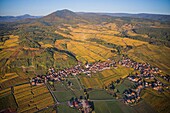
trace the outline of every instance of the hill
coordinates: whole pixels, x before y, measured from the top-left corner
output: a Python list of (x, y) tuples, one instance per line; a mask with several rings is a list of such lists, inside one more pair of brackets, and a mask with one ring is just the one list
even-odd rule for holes
[[(38, 78), (40, 82), (44, 83), (45, 80), (41, 80), (41, 78), (50, 76), (45, 86), (43, 86), (48, 95), (40, 92), (37, 92), (39, 96), (35, 96), (33, 91), (34, 87), (29, 85), (29, 91), (25, 90), (19, 91), (30, 95), (31, 101), (27, 100), (25, 104), (24, 99), (30, 99), (23, 95), (21, 99), (25, 106), (23, 111), (32, 110), (32, 109), (36, 111), (48, 106), (47, 103), (43, 102), (42, 106), (36, 102), (31, 102), (37, 99), (39, 101), (46, 95), (51, 101), (49, 110), (55, 106), (50, 95), (46, 88), (48, 88), (55, 100), (56, 98), (63, 103), (56, 107), (59, 111), (67, 111), (78, 112), (78, 110), (72, 109), (65, 104), (66, 102), (75, 98), (85, 97), (87, 93), (93, 102), (94, 112), (102, 112), (106, 111), (111, 112), (121, 112), (125, 113), (134, 112), (134, 113), (151, 112), (166, 113), (169, 108), (168, 102), (164, 102), (169, 98), (169, 83), (165, 78), (169, 76), (170, 68), (169, 61), (170, 63), (170, 25), (163, 21), (161, 16), (160, 20), (157, 18), (153, 19), (156, 15), (148, 16), (144, 14), (140, 15), (138, 19), (137, 15), (134, 17), (124, 14), (116, 14), (90, 13), (78, 13), (65, 9), (63, 9), (52, 13), (44, 17), (31, 19), (24, 19), (31, 17), (27, 15), (19, 17), (20, 21), (2, 22), (0, 24), (0, 94), (4, 97), (0, 98), (1, 103), (6, 100), (7, 104), (11, 102), (10, 106), (16, 108), (19, 101), (14, 99), (21, 95), (18, 91), (14, 98), (11, 92), (12, 87), (20, 86)], [(135, 88), (140, 84), (130, 81), (128, 77), (135, 77), (140, 73), (142, 69), (134, 68), (136, 64), (141, 65), (145, 65), (143, 70), (147, 70), (153, 73), (146, 75), (150, 78), (141, 77), (142, 80), (151, 84), (149, 88), (142, 90), (139, 103), (127, 105), (123, 101), (126, 97), (124, 91), (131, 89), (136, 90)], [(160, 80), (163, 85), (163, 93), (160, 93), (151, 87), (154, 81)], [(56, 73), (50, 72), (53, 68), (55, 69)], [(0, 108), (8, 108), (6, 104)], [(19, 106), (19, 111), (22, 111), (22, 106)], [(159, 97), (156, 102), (155, 104), (153, 100)], [(159, 70), (159, 72), (154, 73), (155, 70)], [(121, 61), (126, 63), (121, 65)], [(91, 70), (87, 68), (90, 66)], [(41, 106), (38, 109), (37, 106)], [(133, 65), (132, 67), (128, 65)]]
[(51, 25), (64, 23), (67, 24), (65, 23), (73, 24), (85, 22), (85, 20), (75, 13), (69, 10), (65, 9), (64, 10), (60, 10), (52, 13), (46, 16), (45, 16), (38, 20), (39, 21), (46, 24), (47, 25)]
[[(124, 17), (139, 18), (146, 19), (155, 20), (163, 22), (169, 22), (170, 20), (170, 15), (156, 14), (152, 14), (142, 13), (136, 14), (122, 13), (96, 13), (94, 14), (105, 15), (115, 17)], [(84, 13), (78, 12), (80, 13), (78, 14), (86, 14)]]
[(0, 16), (0, 22), (13, 22), (26, 19), (35, 19), (43, 17), (41, 16), (32, 16), (28, 14), (24, 14), (26, 15), (16, 16)]

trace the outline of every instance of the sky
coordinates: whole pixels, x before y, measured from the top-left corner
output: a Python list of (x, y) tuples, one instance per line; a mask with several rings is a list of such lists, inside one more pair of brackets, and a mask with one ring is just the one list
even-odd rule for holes
[(145, 13), (162, 14), (166, 14), (170, 15), (170, 0), (0, 0), (0, 16), (16, 16), (26, 14), (28, 14), (36, 16), (44, 16), (49, 14), (58, 10), (67, 9), (68, 9), (75, 12), (99, 12), (118, 13), (132, 13), (136, 14), (137, 13)]

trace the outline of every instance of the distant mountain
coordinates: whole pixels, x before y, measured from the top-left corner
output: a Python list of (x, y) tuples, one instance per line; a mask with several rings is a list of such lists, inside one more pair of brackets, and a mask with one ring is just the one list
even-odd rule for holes
[[(73, 12), (69, 10), (65, 9), (63, 10), (59, 10), (48, 15), (38, 19), (37, 21), (40, 22), (45, 25), (49, 26), (63, 24), (63, 23), (68, 24), (86, 23), (98, 24), (104, 22), (114, 22), (116, 21), (115, 17), (118, 18), (120, 17), (122, 19), (127, 21), (123, 21), (126, 22), (131, 21), (131, 18), (136, 18), (136, 21), (147, 21), (147, 19), (153, 20), (155, 20), (165, 22), (169, 22), (170, 20), (170, 15), (151, 14), (143, 14), (145, 13), (137, 14), (119, 13), (95, 13), (77, 12)], [(119, 24), (123, 24), (125, 23), (121, 23)]]
[(69, 10), (65, 9), (63, 10), (59, 10), (50, 14), (39, 19), (37, 20), (40, 22), (46, 25), (62, 24), (64, 23), (66, 24), (70, 24), (85, 23), (90, 23), (94, 24), (104, 22), (102, 21), (106, 21), (108, 22), (113, 20), (113, 17), (108, 15), (103, 15), (96, 13), (83, 13), (73, 12)]
[(34, 19), (43, 17), (41, 16), (32, 16), (28, 14), (24, 14), (26, 15), (16, 16), (0, 16), (0, 22), (13, 22), (26, 19)]
[(155, 14), (148, 14), (144, 13), (136, 14), (120, 13), (97, 13), (101, 15), (106, 15), (114, 17), (128, 17), (137, 18), (141, 18), (155, 20), (166, 22), (164, 21), (170, 21), (170, 15)]
[(85, 22), (85, 20), (79, 15), (74, 12), (73, 12), (69, 10), (65, 9), (63, 10), (59, 10), (50, 14), (39, 19), (39, 21), (45, 24), (51, 25), (56, 24), (65, 23), (69, 23), (71, 24), (74, 23), (72, 24), (80, 22)]
[(75, 13), (69, 10), (65, 9), (63, 10), (59, 10), (55, 12), (54, 12), (51, 14), (46, 16), (56, 16), (60, 18), (62, 18), (69, 19), (78, 17), (79, 16)]
[(170, 15), (154, 14), (150, 14), (142, 13), (138, 14), (120, 13), (97, 13), (77, 12), (73, 12), (67, 9), (63, 9), (65, 10), (59, 10), (50, 14), (46, 16), (32, 16), (28, 14), (23, 15), (19, 16), (0, 16), (0, 22), (13, 22), (21, 20), (30, 19), (38, 19), (38, 21), (39, 21), (46, 24), (51, 25), (61, 23), (77, 23), (84, 22), (82, 23), (93, 22), (99, 22), (99, 23), (104, 20), (111, 20), (112, 17), (127, 17), (134, 18), (147, 19), (156, 20), (164, 22), (170, 22)]

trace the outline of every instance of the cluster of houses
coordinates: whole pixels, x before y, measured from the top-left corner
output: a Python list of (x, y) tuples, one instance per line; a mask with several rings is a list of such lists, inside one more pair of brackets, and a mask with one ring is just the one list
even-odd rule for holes
[[(135, 83), (135, 88), (126, 90), (124, 92), (124, 101), (126, 104), (130, 104), (138, 102), (140, 98), (140, 93), (142, 89), (147, 88), (151, 88), (160, 92), (164, 91), (163, 90), (163, 87), (168, 87), (167, 85), (163, 83), (159, 80), (157, 79), (155, 75), (159, 75), (159, 69), (155, 67), (152, 67), (150, 64), (146, 63), (139, 63), (132, 60), (126, 57), (122, 57), (124, 58), (118, 62), (120, 65), (128, 67), (135, 68), (133, 69), (139, 71), (139, 73), (132, 74), (128, 76), (128, 79), (133, 82)], [(161, 75), (162, 78), (169, 81), (169, 78), (170, 77)]]
[(107, 61), (103, 62), (95, 62), (94, 64), (90, 64), (86, 63), (85, 66), (86, 69), (85, 70), (83, 73), (88, 74), (86, 75), (91, 76), (90, 72), (91, 74), (91, 72), (94, 73), (99, 72), (97, 71), (102, 71), (108, 69), (110, 69), (112, 67), (116, 67), (116, 62), (113, 60), (108, 59)]
[[(147, 88), (151, 88), (160, 92), (164, 91), (163, 90), (163, 87), (167, 87), (169, 89), (167, 85), (163, 83), (159, 80), (156, 77), (156, 75), (160, 77), (169, 82), (170, 80), (170, 76), (168, 75), (164, 76), (158, 73), (161, 71), (156, 67), (152, 67), (150, 64), (146, 63), (139, 63), (135, 61), (134, 61), (127, 57), (123, 57), (122, 60), (118, 61), (118, 64), (124, 66), (128, 68), (132, 68), (138, 72), (139, 73), (131, 74), (127, 78), (131, 81), (135, 83), (135, 88), (131, 88), (127, 90), (124, 91), (124, 95), (123, 99), (126, 104), (132, 104), (138, 102), (140, 99), (140, 93), (142, 89)], [(66, 77), (71, 75), (75, 76), (80, 74), (83, 73), (90, 77), (91, 77), (91, 73), (95, 73), (99, 71), (103, 71), (104, 70), (109, 69), (112, 67), (117, 67), (116, 65), (117, 63), (113, 60), (108, 59), (107, 61), (103, 62), (99, 61), (92, 64), (87, 63), (84, 65), (83, 66), (80, 62), (79, 64), (71, 68), (67, 68), (56, 72), (54, 68), (49, 68), (48, 73), (46, 76), (39, 76), (39, 75), (35, 77), (31, 80), (32, 85), (37, 85), (45, 83), (48, 81), (61, 81), (65, 80)], [(89, 101), (83, 100), (75, 100), (69, 102), (69, 106), (72, 107), (79, 109), (80, 108), (86, 111), (88, 107), (87, 102)], [(68, 85), (70, 86), (73, 84), (68, 82)]]
[(41, 85), (47, 82), (47, 80), (46, 76), (42, 75), (38, 75), (35, 77), (31, 79), (33, 80), (30, 80), (31, 85), (34, 85), (32, 86), (37, 85)]
[(89, 103), (89, 101), (85, 99), (79, 99), (75, 98), (77, 99), (73, 99), (69, 101), (68, 102), (68, 106), (72, 107), (73, 108), (77, 109), (82, 112), (85, 113), (90, 113), (92, 111), (91, 106)]
[(117, 63), (111, 60), (108, 60), (104, 62), (98, 61), (100, 62), (96, 62), (93, 64), (86, 63), (83, 67), (81, 64), (79, 64), (71, 68), (67, 68), (62, 70), (59, 70), (57, 73), (54, 68), (49, 68), (48, 73), (46, 76), (39, 76), (39, 75), (35, 77), (31, 80), (32, 84), (33, 85), (37, 85), (47, 81), (62, 81), (66, 79), (64, 78), (70, 75), (76, 76), (77, 75), (82, 73), (86, 74), (86, 75), (91, 77), (91, 73), (96, 73), (97, 71), (101, 71), (106, 69), (110, 69), (110, 67), (116, 67), (115, 64)]
[(158, 73), (159, 71), (160, 70), (156, 67), (151, 67), (151, 65), (147, 63), (139, 63), (135, 61), (134, 61), (127, 57), (123, 57), (123, 59), (118, 62), (120, 65), (125, 66), (130, 68), (130, 67), (135, 69), (133, 70), (139, 70), (142, 74), (146, 75), (144, 74), (153, 73)]
[(164, 75), (164, 76), (161, 74), (159, 74), (160, 77), (169, 82), (170, 82), (170, 75)]
[(139, 93), (136, 91), (131, 89), (127, 89), (129, 90), (125, 90), (123, 93), (124, 95), (123, 99), (126, 104), (133, 104), (139, 101), (140, 99)]

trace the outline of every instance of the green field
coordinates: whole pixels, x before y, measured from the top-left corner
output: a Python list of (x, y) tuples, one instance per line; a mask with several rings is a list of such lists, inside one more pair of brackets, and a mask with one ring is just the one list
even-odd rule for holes
[(160, 95), (157, 91), (153, 90), (147, 89), (141, 92), (143, 93), (141, 94), (144, 101), (157, 111), (160, 113), (168, 113), (170, 108), (170, 99), (169, 101), (170, 97), (170, 93), (166, 91), (161, 94)]
[(67, 77), (67, 81), (71, 81), (73, 84), (74, 85), (70, 87), (68, 86), (66, 81), (58, 83), (54, 83), (54, 88), (55, 86), (54, 90), (55, 88), (54, 92), (53, 92), (59, 102), (66, 102), (70, 100), (72, 98), (79, 98), (79, 97), (84, 95), (83, 93), (83, 89), (80, 89), (80, 86), (78, 86), (82, 84), (78, 83), (79, 81), (73, 77), (69, 77), (68, 79)]
[(104, 86), (106, 86), (112, 82), (112, 81), (116, 81), (118, 79), (127, 77), (130, 73), (134, 72), (135, 71), (131, 68), (129, 68), (118, 65), (118, 67), (116, 69), (112, 68), (108, 70), (104, 70), (100, 72), (94, 73), (92, 73), (92, 77), (88, 77), (84, 75), (83, 77), (83, 75), (79, 76), (80, 80), (82, 84), (83, 85), (87, 88), (91, 88), (98, 89), (104, 88)]
[(79, 78), (73, 77), (69, 77), (67, 80), (71, 82), (73, 85), (71, 88), (74, 89), (82, 89), (82, 87), (78, 79)]
[(79, 77), (81, 84), (86, 88), (92, 88), (99, 89), (103, 87), (102, 83), (97, 76), (89, 77), (85, 76), (81, 77), (83, 76)]
[[(57, 112), (62, 113), (71, 112), (69, 113), (80, 112), (65, 105), (72, 98), (78, 98), (85, 95), (83, 90), (87, 88), (90, 100), (94, 100), (94, 111), (97, 113), (156, 113), (154, 112), (163, 113), (168, 113), (170, 109), (170, 91), (163, 87), (164, 93), (159, 93), (151, 89), (146, 89), (141, 92), (141, 101), (132, 107), (124, 104), (122, 101), (123, 94), (122, 94), (125, 89), (133, 88), (134, 83), (128, 80), (127, 77), (130, 73), (138, 72), (133, 69), (122, 66), (117, 63), (124, 55), (135, 61), (148, 63), (152, 66), (158, 67), (163, 75), (170, 74), (170, 25), (169, 27), (170, 22), (165, 22), (146, 19), (142, 18), (114, 17), (95, 14), (88, 14), (86, 15), (72, 12), (72, 11), (65, 10), (50, 14), (39, 19), (28, 19), (17, 22), (8, 22), (0, 23), (0, 102), (0, 109), (9, 108), (7, 107), (16, 108), (16, 103), (19, 105), (18, 112), (33, 112), (48, 107), (49, 105), (53, 106), (55, 104), (51, 95), (45, 85), (43, 86), (30, 86), (29, 81), (37, 75), (47, 75), (49, 67), (54, 67), (56, 72), (67, 68), (71, 68), (80, 63), (83, 68), (85, 63), (89, 63), (92, 64), (99, 61), (116, 60), (116, 67), (112, 67), (109, 69), (92, 73), (90, 77), (83, 73), (79, 75), (66, 77), (66, 80), (61, 82), (57, 81), (49, 87), (53, 90), (52, 92), (61, 104), (57, 106)], [(170, 83), (155, 75), (158, 79), (169, 87)], [(10, 86), (14, 86), (14, 95), (11, 95)], [(53, 112), (52, 107), (41, 112)], [(74, 86), (68, 86), (68, 81), (70, 81)], [(108, 93), (116, 94), (118, 98), (114, 97)], [(115, 88), (109, 88), (112, 82)], [(147, 82), (151, 82), (153, 80), (146, 80)], [(120, 80), (120, 83), (115, 82)]]
[(157, 113), (157, 112), (152, 106), (148, 104), (144, 101), (143, 100), (141, 101), (136, 105), (132, 107), (136, 112), (137, 113)]
[(119, 92), (122, 94), (125, 89), (130, 89), (128, 88), (133, 87), (134, 83), (130, 81), (126, 78), (122, 81), (123, 82), (115, 87), (119, 90)]
[(91, 90), (93, 91), (89, 91), (89, 98), (92, 100), (104, 100), (107, 99), (105, 100), (110, 99), (114, 99), (112, 95), (108, 94), (105, 90)]
[(122, 105), (124, 104), (118, 101), (105, 102), (101, 101), (102, 102), (94, 102), (94, 109), (96, 113), (135, 113), (135, 111), (130, 107), (126, 105)]
[(79, 113), (81, 112), (76, 109), (70, 108), (69, 106), (65, 105), (60, 105), (56, 107), (58, 108), (57, 109), (58, 113)]
[(70, 91), (66, 91), (62, 92), (54, 92), (54, 96), (55, 95), (59, 102), (64, 102), (68, 101), (72, 98), (75, 97), (74, 93), (73, 93)]
[(14, 96), (12, 94), (8, 94), (10, 95), (2, 96), (0, 98), (0, 110), (9, 108), (16, 109), (17, 108), (17, 104), (16, 104)]
[(105, 112), (110, 113), (157, 113), (152, 107), (143, 101), (139, 103), (135, 106), (131, 107), (131, 106), (126, 105), (123, 103), (119, 101), (113, 101), (107, 102), (109, 101), (105, 102), (101, 101), (99, 102), (94, 102), (94, 111), (97, 113), (107, 113)]

